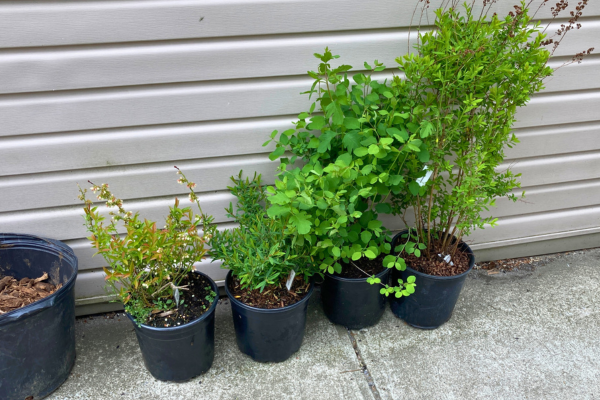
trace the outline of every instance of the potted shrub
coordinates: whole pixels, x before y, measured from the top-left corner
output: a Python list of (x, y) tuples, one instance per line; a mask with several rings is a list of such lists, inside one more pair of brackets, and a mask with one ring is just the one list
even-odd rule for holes
[(255, 174), (253, 179), (242, 179), (241, 171), (239, 176), (231, 178), (234, 184), (230, 189), (237, 200), (236, 208), (231, 204), (226, 210), (228, 216), (240, 225), (234, 229), (215, 232), (211, 239), (211, 257), (223, 262), (222, 267), (230, 269), (224, 286), (231, 303), (237, 344), (240, 350), (258, 362), (280, 362), (287, 359), (300, 348), (304, 335), (308, 302), (314, 289), (310, 279), (317, 269), (310, 257), (310, 246), (306, 243), (297, 243), (286, 231), (287, 219), (271, 218), (267, 215), (264, 203), (266, 196), (265, 190), (261, 185), (261, 176)]
[[(399, 296), (408, 295), (412, 285), (392, 288), (387, 285), (390, 266), (402, 269), (404, 265), (389, 254), (391, 250), (388, 233), (378, 218), (379, 213), (391, 213), (391, 206), (387, 201), (390, 195), (404, 191), (405, 180), (403, 172), (410, 155), (417, 154), (417, 158), (426, 156), (422, 141), (416, 137), (420, 127), (411, 123), (408, 109), (399, 98), (399, 88), (395, 83), (381, 82), (372, 79), (372, 73), (383, 70), (384, 66), (376, 60), (374, 66), (365, 63), (369, 74), (357, 73), (352, 76), (352, 84), (346, 73), (352, 68), (346, 65), (332, 68), (329, 62), (336, 58), (327, 47), (324, 54), (314, 54), (321, 62), (317, 72), (310, 71), (309, 75), (315, 80), (308, 94), (318, 96), (309, 111), (301, 113), (295, 127), (281, 133), (274, 131), (270, 138), (276, 142), (276, 148), (271, 154), (272, 161), (281, 157), (281, 164), (275, 187), (271, 188), (269, 215), (285, 217), (290, 220), (289, 231), (298, 241), (310, 243), (313, 247), (312, 254), (325, 277), (322, 289), (323, 309), (331, 321), (353, 329), (358, 329), (375, 324), (383, 313), (387, 295), (394, 293)], [(293, 164), (299, 159), (305, 164), (301, 169)], [(287, 149), (292, 153), (292, 158), (282, 157)]]
[[(406, 270), (394, 274), (394, 279), (406, 279), (407, 274), (415, 274), (418, 285), (416, 292), (408, 298), (392, 299), (392, 311), (413, 326), (428, 329), (436, 328), (449, 319), (467, 274), (474, 265), (474, 254), (462, 239), (475, 229), (495, 224), (496, 218), (483, 213), (488, 211), (497, 197), (506, 196), (510, 199), (517, 200), (513, 190), (521, 186), (510, 168), (499, 170), (504, 158), (504, 148), (519, 143), (511, 129), (518, 108), (526, 105), (531, 95), (543, 89), (543, 80), (553, 73), (547, 61), (567, 32), (575, 27), (586, 2), (580, 3), (567, 25), (560, 28), (557, 39), (547, 38), (529, 14), (529, 3), (522, 2), (503, 18), (490, 11), (494, 1), (483, 1), (483, 10), (475, 12), (472, 5), (452, 1), (446, 8), (437, 10), (433, 31), (419, 34), (416, 51), (396, 60), (406, 78), (399, 83), (416, 122), (428, 129), (422, 129), (419, 136), (429, 154), (429, 161), (408, 163), (408, 192), (393, 195), (394, 214), (404, 217), (407, 209), (414, 211), (414, 225), (405, 221), (412, 228), (394, 237), (396, 249), (409, 266)], [(552, 11), (555, 19), (567, 4), (560, 1)], [(584, 53), (579, 53), (572, 61), (579, 61)], [(553, 46), (551, 51), (546, 49), (547, 44)]]
[[(86, 189), (80, 188), (80, 199), (85, 202), (85, 225), (92, 235), (89, 239), (110, 266), (104, 269), (108, 286), (123, 303), (127, 316), (133, 322), (145, 365), (156, 379), (170, 381), (185, 381), (209, 370), (214, 357), (214, 312), (216, 307), (217, 285), (205, 274), (194, 270), (194, 264), (204, 258), (207, 251), (206, 243), (216, 229), (210, 226), (212, 218), (202, 212), (198, 199), (193, 189), (195, 184), (189, 181), (181, 171), (177, 168), (178, 182), (187, 186), (190, 191), (189, 200), (198, 206), (199, 213), (195, 214), (190, 207), (180, 208), (178, 198), (170, 209), (163, 228), (158, 227), (155, 221), (141, 220), (139, 214), (126, 211), (123, 202), (112, 194), (107, 184), (96, 185), (92, 183), (91, 191), (110, 208), (116, 207), (117, 211), (110, 211), (111, 221), (106, 223), (105, 218), (86, 196)], [(125, 235), (119, 235), (120, 226), (125, 227)]]

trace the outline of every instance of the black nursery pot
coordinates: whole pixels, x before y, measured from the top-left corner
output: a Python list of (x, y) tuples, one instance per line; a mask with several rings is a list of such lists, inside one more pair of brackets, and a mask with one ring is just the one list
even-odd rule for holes
[(260, 362), (280, 362), (284, 361), (297, 351), (301, 346), (305, 330), (308, 303), (313, 291), (314, 284), (310, 285), (309, 291), (303, 299), (296, 303), (282, 308), (274, 309), (265, 309), (249, 306), (234, 298), (229, 289), (229, 285), (232, 279), (232, 274), (230, 270), (226, 279), (225, 288), (231, 304), (237, 344), (241, 352)]
[(0, 234), (0, 274), (12, 276), (17, 279), (28, 278), (39, 278), (45, 271), (49, 276), (48, 281), (54, 285), (61, 283), (62, 287), (49, 296), (19, 309), (0, 315), (0, 399), (7, 400), (40, 399), (48, 395), (60, 386), (68, 377), (75, 360), (75, 317), (74, 288), (78, 267), (78, 262), (71, 248), (59, 241), (29, 235), (13, 234)]
[[(396, 269), (392, 272), (392, 284), (396, 284), (400, 278), (405, 282), (409, 276), (414, 275), (416, 280), (415, 292), (409, 296), (399, 298), (391, 297), (391, 308), (393, 313), (411, 326), (422, 329), (435, 329), (442, 325), (450, 319), (468, 273), (472, 270), (475, 260), (473, 253), (469, 246), (461, 241), (457, 247), (469, 255), (469, 267), (467, 271), (458, 275), (447, 277), (429, 275), (416, 271), (408, 266), (404, 272)], [(402, 231), (393, 238), (392, 247), (395, 248), (403, 235), (409, 231)]]
[[(367, 278), (351, 279), (341, 277), (329, 274), (325, 274), (324, 282), (321, 287), (321, 295), (324, 312), (331, 322), (356, 330), (375, 325), (381, 318), (385, 310), (386, 302), (386, 297), (380, 293), (381, 285), (372, 285), (367, 282)], [(390, 270), (386, 268), (385, 270), (376, 275), (383, 283), (387, 283), (389, 278)]]
[[(200, 317), (190, 322), (180, 326), (163, 328), (152, 327), (144, 324), (138, 326), (131, 316), (127, 315), (134, 325), (136, 334), (145, 365), (149, 372), (158, 380), (180, 382), (187, 381), (209, 370), (213, 362), (214, 356), (215, 309), (218, 301), (215, 299), (208, 310)], [(194, 271), (209, 280), (213, 291), (218, 294), (218, 288), (214, 281), (201, 272)]]

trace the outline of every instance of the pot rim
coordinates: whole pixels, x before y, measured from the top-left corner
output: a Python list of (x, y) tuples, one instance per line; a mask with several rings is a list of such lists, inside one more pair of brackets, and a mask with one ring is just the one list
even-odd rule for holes
[(272, 314), (286, 312), (298, 307), (299, 307), (309, 300), (313, 292), (314, 288), (314, 284), (311, 280), (308, 293), (306, 294), (304, 298), (296, 303), (281, 308), (271, 309), (260, 308), (247, 305), (240, 301), (235, 298), (232, 294), (229, 289), (228, 284), (231, 280), (233, 275), (231, 270), (229, 270), (225, 282), (225, 290), (227, 295), (231, 302), (245, 309), (250, 311), (259, 313)]
[[(369, 277), (361, 278), (346, 278), (334, 275), (327, 272), (323, 275), (325, 275), (335, 280), (341, 281), (344, 282), (366, 282)], [(387, 273), (389, 273), (392, 269), (384, 266), (384, 269), (379, 273), (374, 276), (378, 278), (384, 277), (383, 276)]]
[[(464, 246), (467, 253), (469, 257), (469, 268), (464, 272), (460, 274), (451, 276), (440, 276), (432, 275), (420, 272), (413, 269), (406, 263), (406, 271), (409, 271), (414, 274), (423, 278), (427, 278), (435, 280), (449, 280), (458, 279), (466, 275), (474, 268), (475, 262), (475, 258), (474, 254), (472, 250), (468, 244), (461, 240), (459, 244), (460, 245)], [(395, 238), (403, 234), (408, 232), (408, 228), (399, 232), (393, 237), (392, 242), (393, 244)]]
[(2, 233), (0, 236), (3, 245), (12, 250), (17, 249), (25, 249), (41, 251), (58, 255), (60, 259), (65, 259), (69, 258), (74, 269), (73, 273), (69, 279), (60, 288), (50, 295), (25, 306), (5, 313), (0, 316), (0, 323), (10, 322), (37, 313), (53, 306), (59, 300), (61, 300), (68, 294), (75, 284), (78, 273), (78, 260), (71, 247), (60, 241), (39, 236), (28, 234)]
[(136, 329), (141, 329), (149, 331), (158, 332), (176, 332), (187, 328), (206, 319), (213, 313), (216, 308), (217, 304), (219, 300), (218, 293), (218, 287), (214, 281), (207, 275), (200, 271), (194, 270), (193, 273), (197, 273), (203, 276), (208, 279), (212, 286), (213, 290), (217, 295), (215, 299), (207, 311), (199, 317), (189, 322), (182, 325), (171, 327), (154, 327), (144, 324), (138, 325), (131, 315), (125, 311), (125, 314), (135, 326)]

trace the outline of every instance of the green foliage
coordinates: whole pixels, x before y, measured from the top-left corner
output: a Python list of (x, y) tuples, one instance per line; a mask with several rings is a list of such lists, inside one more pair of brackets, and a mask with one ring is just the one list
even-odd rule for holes
[[(86, 198), (87, 189), (79, 188), (79, 199), (85, 202), (85, 226), (92, 235), (89, 239), (110, 266), (104, 269), (108, 286), (124, 304), (126, 311), (131, 314), (138, 324), (145, 323), (152, 310), (168, 310), (179, 306), (173, 301), (174, 291), (179, 289), (182, 279), (194, 269), (194, 263), (203, 259), (207, 251), (206, 244), (215, 230), (211, 225), (212, 217), (203, 213), (194, 190), (195, 184), (189, 181), (181, 171), (177, 168), (178, 182), (187, 186), (190, 191), (189, 199), (198, 206), (199, 214), (195, 214), (190, 207), (180, 208), (178, 198), (168, 214), (163, 229), (158, 228), (155, 222), (140, 219), (139, 213), (124, 210), (123, 201), (112, 194), (107, 184), (93, 185), (90, 190), (97, 195), (97, 199), (105, 201), (108, 208), (116, 207), (117, 211), (110, 211), (111, 220), (108, 224), (92, 201)], [(127, 234), (119, 235), (119, 227), (125, 228)], [(202, 224), (203, 234), (197, 231)]]
[[(383, 70), (384, 66), (376, 60), (373, 67), (365, 63), (368, 74), (358, 73), (349, 78), (347, 73), (352, 67), (343, 64), (333, 69), (329, 62), (337, 58), (326, 48), (324, 54), (314, 54), (321, 61), (317, 71), (307, 72), (315, 80), (310, 90), (304, 93), (316, 97), (308, 112), (300, 113), (294, 127), (281, 133), (274, 131), (270, 136), (276, 143), (276, 149), (269, 155), (272, 160), (280, 159), (281, 165), (274, 187), (270, 187), (268, 215), (289, 218), (289, 233), (295, 236), (297, 243), (307, 243), (312, 246), (312, 253), (323, 272), (340, 272), (343, 264), (347, 265), (364, 257), (375, 259), (381, 254), (388, 254), (391, 249), (388, 232), (378, 219), (378, 213), (389, 213), (393, 210), (386, 200), (393, 193), (399, 194), (404, 190), (405, 180), (403, 169), (407, 161), (427, 151), (422, 141), (416, 137), (421, 127), (410, 122), (409, 108), (402, 101), (401, 88), (394, 83), (380, 82), (372, 79), (372, 73)], [(282, 157), (286, 150), (292, 153), (292, 157)], [(297, 166), (299, 160), (303, 166)]]
[(229, 268), (240, 281), (242, 288), (247, 289), (258, 289), (262, 292), (267, 285), (278, 284), (282, 279), (286, 279), (292, 270), (301, 275), (306, 279), (313, 275), (316, 269), (310, 258), (310, 247), (305, 243), (299, 244), (287, 233), (286, 226), (290, 221), (286, 218), (276, 216), (272, 218), (267, 215), (264, 205), (266, 194), (264, 189), (261, 185), (261, 176), (255, 174), (253, 179), (242, 179), (242, 171), (239, 176), (231, 178), (234, 184), (229, 190), (238, 198), (235, 210), (232, 203), (226, 210), (227, 216), (234, 219), (240, 226), (220, 232), (215, 232), (210, 242), (211, 246), (210, 254), (214, 259), (223, 260), (223, 268)]
[[(427, 246), (413, 251), (424, 250), (427, 257), (432, 256), (431, 237), (432, 232), (442, 232), (443, 253), (454, 254), (459, 241), (452, 245), (451, 236), (455, 235), (459, 240), (474, 229), (496, 224), (496, 217), (483, 215), (493, 206), (496, 198), (503, 196), (517, 200), (512, 191), (520, 186), (518, 175), (500, 165), (505, 158), (504, 149), (519, 142), (511, 129), (517, 109), (527, 104), (531, 95), (543, 89), (543, 79), (552, 74), (552, 69), (546, 65), (551, 53), (543, 47), (551, 42), (531, 18), (526, 3), (522, 2), (503, 19), (495, 14), (487, 16), (492, 2), (484, 1), (483, 12), (474, 13), (472, 5), (464, 4), (464, 9), (459, 10), (457, 1), (452, 1), (447, 8), (436, 10), (435, 30), (420, 34), (415, 52), (397, 59), (401, 70), (406, 76), (405, 80), (395, 79), (407, 95), (407, 102), (415, 123), (420, 126), (419, 137), (429, 154), (407, 163), (408, 192), (393, 193), (394, 214), (401, 215), (410, 207), (414, 210), (418, 239)], [(430, 179), (425, 183), (418, 180), (431, 173)]]

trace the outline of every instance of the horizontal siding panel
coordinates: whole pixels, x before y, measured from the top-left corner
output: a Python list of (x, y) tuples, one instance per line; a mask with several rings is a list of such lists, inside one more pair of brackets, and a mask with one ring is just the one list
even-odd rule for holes
[(310, 88), (311, 80), (306, 78), (273, 78), (268, 80), (220, 82), (200, 84), (178, 84), (155, 87), (138, 87), (125, 89), (109, 89), (34, 95), (10, 95), (0, 96), (0, 120), (4, 120), (4, 129), (0, 132), (0, 136), (118, 127), (245, 118), (296, 114), (309, 107), (310, 103), (307, 95), (298, 94)]
[(499, 169), (503, 169), (510, 165), (515, 173), (522, 173), (520, 180), (523, 187), (535, 186), (600, 178), (600, 152), (590, 152), (548, 157), (542, 157), (530, 159), (521, 159), (514, 162), (509, 162)]
[[(496, 206), (482, 215), (492, 215), (495, 217), (500, 217), (531, 214), (556, 210), (600, 205), (600, 170), (597, 174), (599, 179), (587, 181), (567, 182), (567, 183), (525, 188), (525, 198), (519, 200), (514, 202), (505, 198), (501, 198), (496, 201)], [(521, 195), (522, 190), (516, 192), (517, 197)]]
[[(364, 62), (378, 59), (391, 68), (396, 67), (395, 58), (406, 53), (408, 37), (407, 31), (370, 31), (333, 35), (316, 35), (293, 37), (253, 39), (246, 38), (195, 43), (190, 42), (127, 46), (99, 46), (90, 48), (57, 50), (52, 48), (48, 49), (0, 52), (0, 93), (11, 93), (168, 83), (296, 75), (306, 75), (306, 71), (316, 69), (319, 61), (312, 55), (328, 46), (342, 58), (336, 64), (349, 64), (360, 70)], [(417, 41), (414, 33), (412, 42)]]
[[(218, 40), (197, 43), (189, 42), (86, 47), (82, 49), (43, 49), (0, 52), (0, 93), (14, 93), (153, 84), (295, 75), (305, 75), (306, 71), (316, 69), (318, 62), (313, 56), (313, 52), (321, 52), (326, 45), (342, 57), (337, 63), (349, 64), (360, 70), (365, 61), (379, 60), (390, 68), (396, 68), (395, 58), (405, 54), (408, 48), (408, 31), (371, 31), (329, 35), (317, 35), (254, 39)], [(576, 64), (559, 69), (554, 77), (547, 79), (548, 91), (600, 88), (600, 79), (596, 72), (600, 62), (600, 58), (593, 58), (580, 65)], [(565, 40), (557, 53), (571, 55), (583, 49), (584, 43), (569, 43)], [(586, 25), (586, 35), (578, 32), (575, 37), (582, 40), (589, 36), (600, 38), (600, 22)], [(562, 65), (565, 61), (561, 60), (550, 64), (554, 67)], [(417, 38), (413, 31), (410, 48)]]
[[(233, 0), (143, 0), (137, 1), (50, 1), (42, 2), (20, 1), (0, 3), (0, 47), (22, 47), (145, 41), (293, 33), (321, 31), (338, 31), (360, 29), (394, 28), (411, 24), (412, 12), (418, 1), (402, 2), (391, 0), (362, 1), (356, 0), (290, 0), (284, 1), (262, 0), (249, 1)], [(505, 15), (515, 2), (504, 0), (493, 6), (500, 15)], [(586, 16), (600, 15), (600, 8), (597, 2), (591, 2), (586, 11)], [(549, 18), (551, 5), (546, 5), (538, 14), (537, 18)], [(441, 4), (443, 0), (433, 0), (428, 12), (432, 21), (433, 10)], [(268, 23), (264, 22), (268, 15)]]
[[(168, 125), (50, 134), (0, 138), (0, 176), (19, 175), (46, 172), (162, 162), (170, 161), (253, 154), (271, 150), (272, 144), (267, 149), (261, 146), (271, 132), (276, 129), (281, 131), (290, 128), (294, 116), (263, 119), (253, 119), (229, 122)], [(600, 150), (600, 124), (594, 122), (515, 130), (521, 143), (505, 152), (507, 159), (515, 159), (596, 150)]]
[(570, 153), (600, 150), (600, 124), (597, 122), (551, 126), (535, 127), (527, 129), (518, 129), (514, 131), (520, 142), (511, 149), (507, 148), (505, 152), (507, 159), (516, 159)]
[[(73, 206), (30, 211), (20, 211), (0, 214), (0, 232), (28, 233), (60, 240), (78, 239), (88, 236), (84, 223), (82, 206)], [(158, 226), (164, 221), (169, 211), (169, 207), (173, 205), (174, 197), (165, 199), (147, 199), (136, 201), (125, 202), (125, 208), (134, 211), (139, 211), (141, 217), (152, 221), (156, 221)], [(224, 208), (236, 199), (228, 192), (219, 192), (208, 194), (198, 194), (204, 212), (215, 217), (215, 223), (227, 221)], [(181, 206), (192, 205), (186, 200), (187, 195), (181, 197)], [(105, 216), (108, 210), (104, 209)]]
[[(124, 200), (182, 195), (182, 187), (176, 183), (176, 175), (172, 163), (176, 163), (190, 179), (198, 184), (199, 192), (226, 190), (230, 183), (229, 178), (243, 169), (247, 175), (256, 172), (263, 174), (265, 184), (272, 183), (278, 163), (270, 161), (266, 154), (244, 156), (206, 159), (202, 160), (166, 162), (146, 165), (101, 168), (97, 169), (0, 177), (0, 212), (39, 209), (46, 207), (59, 207), (79, 204), (76, 183), (86, 187), (88, 179), (96, 184), (108, 183), (116, 196)], [(515, 173), (522, 173), (521, 182), (523, 188), (552, 184), (593, 179), (600, 179), (600, 152), (589, 152), (509, 161), (498, 169), (504, 169), (510, 166)], [(570, 206), (566, 202), (564, 208)]]
[[(307, 109), (310, 103), (308, 96), (298, 94), (310, 88), (311, 80), (304, 78), (272, 78), (264, 80), (236, 81), (220, 83), (188, 84), (177, 84), (154, 87), (137, 87), (126, 90), (102, 89), (31, 96), (21, 94), (0, 96), (0, 119), (4, 124), (0, 136), (131, 126), (272, 116), (295, 114)], [(525, 109), (518, 111), (516, 127), (528, 127), (600, 120), (600, 91), (585, 91), (535, 96)]]
[[(186, 198), (188, 194), (183, 186), (179, 185), (173, 163), (161, 163), (159, 164), (125, 167), (104, 168), (95, 170), (82, 170), (74, 172), (64, 172), (0, 178), (0, 212), (44, 208), (79, 204), (77, 182), (83, 187), (89, 187), (88, 179), (96, 184), (108, 183), (115, 196), (124, 200), (177, 195)], [(189, 179), (198, 185), (197, 192), (225, 190), (231, 184), (230, 177), (238, 174), (240, 170), (245, 170), (248, 175), (255, 171), (264, 175), (265, 182), (272, 183), (277, 164), (270, 161), (266, 155), (246, 156), (211, 159), (206, 160), (177, 162), (177, 166), (184, 172)]]
[(600, 120), (600, 92), (596, 91), (581, 91), (556, 94), (544, 94), (535, 96), (527, 106), (519, 111), (516, 117), (517, 121), (514, 125), (515, 128), (519, 128), (583, 122)]
[(275, 146), (261, 147), (273, 130), (284, 130), (290, 128), (294, 116), (263, 119), (252, 119), (230, 122), (166, 125), (78, 132), (34, 135), (0, 138), (0, 176), (18, 175), (56, 171), (164, 162), (168, 161), (255, 154), (272, 150)]
[(476, 243), (489, 242), (547, 234), (558, 232), (577, 230), (581, 229), (594, 228), (600, 226), (600, 206), (581, 208), (544, 213), (503, 218), (500, 218), (496, 227), (475, 231), (468, 239)]

